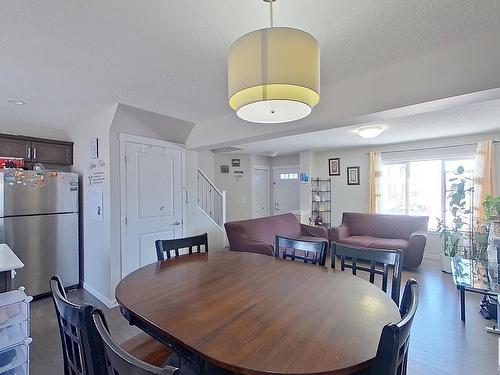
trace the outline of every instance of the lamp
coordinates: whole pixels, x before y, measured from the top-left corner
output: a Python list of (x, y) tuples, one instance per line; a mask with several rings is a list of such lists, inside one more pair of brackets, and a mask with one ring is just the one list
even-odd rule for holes
[(228, 95), (230, 107), (236, 111), (237, 116), (247, 121), (261, 123), (277, 123), (293, 121), (305, 117), (311, 113), (312, 109), (320, 101), (320, 49), (317, 40), (309, 34), (297, 29), (285, 27), (273, 27), (272, 3), (276, 0), (263, 0), (270, 3), (270, 27), (251, 32), (237, 39), (230, 48), (228, 59)]
[(385, 130), (384, 127), (380, 126), (365, 126), (358, 129), (357, 130), (357, 134), (363, 138), (370, 139), (370, 138), (374, 138), (378, 136)]

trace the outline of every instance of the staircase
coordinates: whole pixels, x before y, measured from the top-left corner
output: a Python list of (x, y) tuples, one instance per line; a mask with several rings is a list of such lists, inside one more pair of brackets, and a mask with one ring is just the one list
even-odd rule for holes
[(197, 171), (197, 196), (198, 208), (224, 233), (224, 224), (226, 221), (226, 191), (220, 191), (210, 179), (198, 168)]

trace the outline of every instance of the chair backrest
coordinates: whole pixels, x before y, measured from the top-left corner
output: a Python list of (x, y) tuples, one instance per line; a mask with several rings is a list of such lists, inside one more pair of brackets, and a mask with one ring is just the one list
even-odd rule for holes
[(301, 240), (275, 235), (275, 256), (277, 259), (280, 255), (280, 249), (282, 249), (281, 256), (284, 259), (290, 258), (292, 261), (297, 259), (302, 260), (306, 263), (318, 264), (324, 266), (326, 262), (326, 258), (328, 245), (328, 241), (313, 241)]
[(406, 284), (400, 309), (402, 313), (402, 319), (397, 323), (391, 323), (384, 326), (379, 343), (375, 363), (372, 370), (372, 374), (405, 375), (407, 366), (408, 356), (409, 342), (411, 327), (418, 305), (418, 283), (413, 279), (409, 279)]
[[(188, 249), (188, 253), (191, 254), (193, 253), (193, 248), (196, 247), (196, 252), (199, 253), (201, 252), (201, 246), (204, 246), (204, 252), (208, 252), (208, 236), (206, 232), (204, 234), (183, 238), (167, 240), (156, 240), (155, 243), (157, 254), (158, 261), (169, 259), (173, 256), (177, 257), (180, 255), (179, 250), (182, 249)], [(174, 255), (170, 254), (174, 251)]]
[(74, 304), (68, 301), (60, 277), (56, 275), (50, 279), (49, 285), (51, 290), (59, 325), (62, 346), (65, 375), (99, 375), (104, 374), (102, 367), (102, 363), (93, 355), (92, 346), (92, 337), (88, 323), (93, 309), (93, 306), (87, 304), (81, 305)]
[[(388, 279), (392, 270), (391, 298), (399, 305), (403, 260), (403, 252), (400, 250), (374, 249), (370, 249), (353, 246), (340, 243), (334, 242), (332, 248), (331, 267), (335, 269), (336, 258), (339, 257), (341, 262), (341, 270), (344, 271), (346, 267), (352, 269), (352, 274), (356, 275), (358, 270), (370, 273), (370, 282), (375, 284), (375, 275), (382, 275), (382, 289), (385, 293), (387, 290)], [(370, 262), (370, 268), (366, 267), (362, 264), (357, 261)]]
[(141, 361), (129, 354), (118, 345), (114, 341), (110, 336), (106, 321), (102, 311), (98, 309), (93, 309), (91, 323), (93, 326), (93, 330), (96, 334), (96, 340), (100, 342), (104, 350), (107, 367), (107, 375), (149, 375), (153, 374), (164, 375), (179, 375), (179, 369), (170, 366), (166, 366), (162, 368), (156, 367)]

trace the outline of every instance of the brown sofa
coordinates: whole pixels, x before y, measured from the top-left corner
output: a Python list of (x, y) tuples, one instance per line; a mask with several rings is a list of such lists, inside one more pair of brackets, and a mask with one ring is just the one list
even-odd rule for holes
[(421, 263), (427, 239), (428, 217), (424, 216), (392, 215), (357, 213), (343, 213), (342, 224), (338, 227), (330, 229), (330, 239), (337, 242), (367, 248), (396, 249), (404, 250), (404, 265), (408, 267), (414, 268), (418, 267)]
[(318, 240), (322, 241), (329, 240), (327, 228), (321, 227), (316, 227), (300, 224), (296, 217), (291, 213), (254, 219), (229, 222), (225, 223), (225, 227), (230, 246), (230, 250), (249, 252), (274, 256), (274, 247), (275, 235), (279, 235), (291, 238), (310, 240)]

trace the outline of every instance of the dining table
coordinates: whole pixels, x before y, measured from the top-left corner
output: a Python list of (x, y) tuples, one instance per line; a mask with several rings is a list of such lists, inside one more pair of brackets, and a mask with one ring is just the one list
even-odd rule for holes
[(383, 325), (401, 320), (399, 309), (390, 297), (375, 285), (351, 273), (296, 261), (285, 260), (264, 255), (226, 250), (212, 251), (205, 253), (187, 255), (147, 265), (127, 275), (116, 287), (116, 298), (123, 315), (133, 324), (176, 351), (228, 373), (252, 374), (345, 374), (368, 369), (374, 362)]

